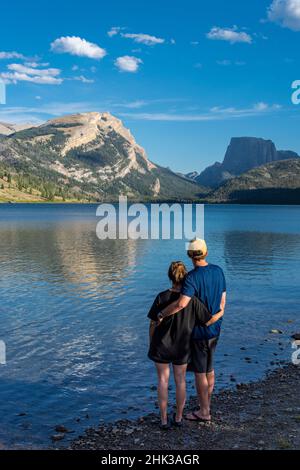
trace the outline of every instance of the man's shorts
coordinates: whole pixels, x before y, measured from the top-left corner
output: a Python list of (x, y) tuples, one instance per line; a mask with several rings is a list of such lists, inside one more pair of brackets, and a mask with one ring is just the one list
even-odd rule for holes
[(218, 337), (206, 340), (192, 340), (191, 349), (192, 354), (191, 361), (188, 366), (188, 370), (197, 373), (208, 373), (214, 371), (214, 355), (218, 340)]

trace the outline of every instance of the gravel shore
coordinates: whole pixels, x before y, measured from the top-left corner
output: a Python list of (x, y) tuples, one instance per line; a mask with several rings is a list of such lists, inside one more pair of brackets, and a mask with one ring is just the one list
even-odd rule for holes
[[(235, 390), (222, 391), (213, 398), (212, 411), (213, 422), (209, 424), (202, 424), (185, 421), (184, 427), (180, 429), (173, 428), (168, 431), (161, 431), (158, 426), (159, 420), (157, 414), (151, 414), (134, 421), (122, 420), (113, 424), (101, 426), (96, 429), (87, 429), (84, 436), (78, 438), (71, 444), (70, 449), (111, 450), (190, 450), (231, 449), (278, 449), (285, 450), (300, 449), (300, 366), (289, 364), (268, 374), (266, 378), (258, 382), (247, 384), (237, 384)], [(196, 398), (191, 398), (187, 406), (187, 411), (194, 409), (197, 404)]]

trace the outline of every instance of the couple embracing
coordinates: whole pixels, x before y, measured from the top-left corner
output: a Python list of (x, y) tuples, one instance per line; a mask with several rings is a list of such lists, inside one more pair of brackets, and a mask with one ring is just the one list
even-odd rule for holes
[[(162, 430), (168, 430), (172, 424), (177, 427), (181, 427), (183, 423), (183, 415), (186, 398), (186, 370), (193, 371), (195, 375), (195, 381), (199, 404), (199, 409), (187, 415), (186, 420), (209, 423), (211, 420), (210, 403), (215, 381), (213, 361), (215, 349), (218, 341), (226, 302), (226, 284), (224, 274), (220, 267), (207, 262), (208, 249), (204, 240), (196, 239), (190, 242), (187, 254), (192, 261), (194, 269), (188, 273), (183, 262), (172, 262), (169, 268), (168, 276), (172, 284), (171, 288), (158, 294), (149, 312), (150, 324), (150, 345), (148, 357), (155, 362), (158, 378), (158, 399), (161, 417), (161, 426)], [(174, 378), (176, 386), (176, 412), (170, 421), (168, 417), (168, 388), (170, 373), (170, 364), (173, 365)]]

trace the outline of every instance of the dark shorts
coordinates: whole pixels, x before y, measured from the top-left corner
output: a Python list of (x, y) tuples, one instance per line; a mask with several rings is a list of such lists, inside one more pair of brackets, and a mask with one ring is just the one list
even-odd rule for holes
[(192, 340), (192, 347), (191, 345), (192, 352), (192, 357), (191, 361), (188, 366), (188, 370), (197, 373), (208, 373), (214, 371), (214, 355), (218, 340), (218, 337), (206, 340)]
[(178, 359), (172, 358), (167, 358), (163, 359), (154, 355), (152, 355), (149, 351), (148, 357), (149, 359), (158, 364), (168, 364), (177, 365), (179, 366), (188, 364), (189, 360), (187, 357)]

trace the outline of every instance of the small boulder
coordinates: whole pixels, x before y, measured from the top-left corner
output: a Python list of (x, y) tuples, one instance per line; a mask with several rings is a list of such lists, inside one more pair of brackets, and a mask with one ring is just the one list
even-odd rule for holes
[(62, 433), (58, 434), (56, 434), (51, 436), (51, 440), (54, 442), (59, 441), (63, 439), (64, 439), (65, 435)]
[(67, 433), (70, 431), (63, 425), (58, 425), (56, 426), (55, 427), (55, 431), (59, 433)]

